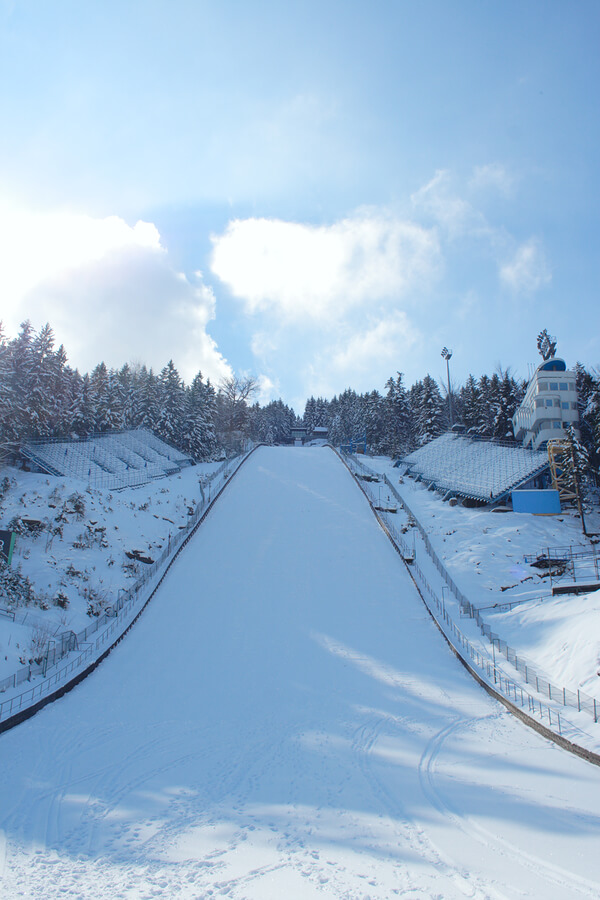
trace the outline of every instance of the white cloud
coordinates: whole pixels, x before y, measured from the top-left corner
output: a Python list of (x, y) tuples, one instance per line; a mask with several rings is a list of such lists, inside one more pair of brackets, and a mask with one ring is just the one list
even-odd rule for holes
[(493, 189), (505, 194), (509, 194), (513, 188), (514, 182), (514, 178), (502, 164), (498, 163), (492, 163), (475, 167), (473, 174), (469, 182), (469, 187), (475, 191), (485, 191)]
[(470, 203), (462, 198), (454, 187), (454, 181), (449, 172), (445, 170), (438, 170), (430, 181), (411, 196), (412, 205), (416, 212), (424, 214), (438, 224), (450, 238), (456, 238), (468, 233), (487, 233), (488, 227), (484, 218)]
[(350, 386), (359, 392), (375, 389), (382, 390), (388, 378), (398, 370), (405, 370), (407, 363), (413, 364), (423, 350), (423, 334), (410, 320), (405, 312), (397, 310), (378, 320), (370, 320), (365, 326), (355, 325), (345, 328), (334, 336), (323, 340), (318, 348), (314, 348), (309, 360), (302, 369), (307, 388), (307, 394), (330, 396)]
[(551, 271), (546, 259), (544, 251), (540, 241), (532, 237), (518, 247), (512, 258), (500, 266), (499, 273), (501, 281), (515, 293), (520, 294), (530, 294), (538, 290), (551, 281)]
[(315, 226), (270, 219), (235, 220), (229, 224), (224, 234), (213, 237), (212, 270), (244, 304), (248, 314), (271, 309), (288, 322), (340, 319), (350, 308), (407, 296), (435, 277), (439, 263), (439, 248), (435, 233), (409, 221), (403, 221), (381, 211), (364, 211), (328, 226)]
[(271, 401), (271, 400), (278, 399), (280, 394), (278, 384), (265, 374), (262, 374), (257, 377), (257, 385), (258, 387), (256, 399), (261, 405), (265, 405)]
[(250, 344), (253, 355), (258, 358), (265, 359), (269, 354), (278, 349), (279, 344), (276, 334), (272, 331), (259, 331), (252, 335)]
[(375, 369), (387, 371), (401, 356), (418, 342), (420, 335), (403, 311), (398, 311), (388, 318), (380, 320), (366, 329), (357, 332), (344, 340), (331, 354), (331, 369), (346, 373), (357, 372), (371, 372)]
[(126, 248), (146, 248), (157, 253), (165, 252), (160, 244), (160, 237), (154, 225), (141, 221), (132, 227), (116, 216), (98, 219), (83, 215), (62, 212), (40, 213), (5, 207), (0, 214), (0, 246), (2, 250), (3, 263), (0, 273), (0, 282), (4, 296), (17, 303), (35, 285), (68, 269), (99, 260), (112, 252)]
[(0, 216), (0, 239), (6, 264), (0, 268), (0, 296), (9, 300), (3, 304), (2, 317), (8, 333), (15, 332), (20, 322), (29, 317), (36, 328), (49, 321), (59, 342), (63, 342), (72, 365), (88, 371), (102, 359), (110, 366), (120, 366), (134, 359), (160, 370), (171, 357), (187, 382), (200, 368), (207, 377), (217, 380), (231, 371), (205, 328), (214, 316), (215, 302), (213, 291), (198, 278), (192, 283), (170, 266), (167, 253), (161, 245), (158, 230), (150, 223), (138, 222), (133, 228), (117, 217), (98, 219), (65, 213), (43, 214), (14, 210)]

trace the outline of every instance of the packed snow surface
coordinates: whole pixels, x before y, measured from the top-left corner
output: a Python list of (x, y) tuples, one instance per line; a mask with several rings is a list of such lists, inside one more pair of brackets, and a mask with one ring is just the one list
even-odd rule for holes
[(266, 898), (543, 898), (551, 900), (600, 896), (600, 770), (560, 749), (517, 721), (478, 687), (448, 649), (424, 607), (401, 560), (380, 529), (363, 495), (334, 454), (326, 448), (261, 448), (243, 466), (173, 568), (136, 626), (92, 675), (68, 695), (0, 737), (0, 896), (10, 898)]

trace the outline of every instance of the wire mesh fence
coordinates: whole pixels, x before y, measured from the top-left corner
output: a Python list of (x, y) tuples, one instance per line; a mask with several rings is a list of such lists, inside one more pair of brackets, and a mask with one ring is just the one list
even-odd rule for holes
[[(493, 656), (485, 655), (468, 639), (451, 618), (444, 601), (432, 587), (424, 572), (415, 560), (410, 567), (416, 575), (424, 591), (423, 595), (427, 606), (453, 646), (465, 661), (473, 663), (502, 694), (528, 711), (544, 719), (561, 734), (560, 712), (531, 694), (522, 684), (511, 679), (496, 665), (496, 652), (507, 660), (523, 677), (525, 684), (535, 687), (535, 691), (557, 704), (588, 713), (597, 723), (600, 712), (600, 703), (582, 691), (573, 691), (553, 684), (544, 677), (485, 623), (479, 612), (467, 599), (447, 571), (414, 513), (392, 484), (387, 476), (382, 475), (378, 477), (379, 484), (383, 483), (406, 513), (422, 537), (430, 557), (450, 590), (459, 602), (461, 613), (475, 620), (484, 636), (490, 641)], [(405, 559), (414, 555), (405, 535), (391, 519), (391, 515), (376, 509), (376, 514), (398, 550)], [(355, 456), (343, 456), (352, 473), (374, 475), (373, 471)], [(376, 486), (372, 479), (361, 478), (359, 483), (374, 507), (380, 498)]]
[(494, 647), (494, 651), (499, 653), (522, 675), (526, 684), (535, 685), (535, 691), (564, 706), (587, 712), (597, 723), (600, 712), (600, 702), (579, 689), (575, 692), (563, 687), (555, 685), (538, 672), (534, 666), (509, 645), (484, 622), (479, 609), (468, 603), (460, 607), (463, 614), (475, 620), (482, 633)]

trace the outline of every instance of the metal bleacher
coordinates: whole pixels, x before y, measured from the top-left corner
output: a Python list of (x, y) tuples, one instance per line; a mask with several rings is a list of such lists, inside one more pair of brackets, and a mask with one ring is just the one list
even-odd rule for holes
[(96, 435), (81, 440), (58, 440), (28, 443), (21, 448), (21, 455), (36, 467), (52, 475), (73, 477), (86, 482), (89, 486), (115, 490), (139, 485), (177, 472), (193, 463), (192, 459), (158, 438), (145, 428), (136, 430)]
[(548, 467), (548, 458), (546, 453), (523, 448), (517, 444), (504, 443), (451, 433), (442, 435), (402, 459), (412, 477), (418, 476), (441, 491), (451, 491), (460, 496), (488, 502), (496, 502), (521, 485), (540, 474)]

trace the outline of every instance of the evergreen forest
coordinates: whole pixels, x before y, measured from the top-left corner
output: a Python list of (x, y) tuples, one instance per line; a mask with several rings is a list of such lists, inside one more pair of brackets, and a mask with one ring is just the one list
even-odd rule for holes
[[(171, 359), (159, 373), (142, 365), (125, 364), (119, 369), (108, 368), (101, 360), (89, 374), (70, 367), (64, 346), (56, 346), (52, 328), (48, 323), (38, 331), (26, 320), (15, 338), (7, 339), (0, 323), (0, 448), (9, 452), (28, 440), (74, 437), (144, 427), (200, 462), (238, 450), (248, 439), (268, 443), (290, 442), (292, 426), (303, 425), (309, 433), (317, 426), (327, 427), (330, 441), (336, 445), (363, 440), (371, 451), (396, 456), (403, 455), (446, 431), (452, 425), (471, 434), (503, 441), (513, 441), (511, 418), (524, 394), (527, 382), (516, 380), (509, 371), (500, 369), (489, 375), (469, 376), (461, 387), (452, 386), (451, 396), (429, 373), (408, 388), (400, 371), (390, 377), (381, 393), (376, 389), (360, 394), (350, 387), (331, 399), (309, 397), (301, 417), (279, 399), (263, 405), (253, 401), (257, 385), (253, 379), (233, 376), (215, 386), (198, 371), (190, 384), (185, 384)], [(600, 373), (576, 363), (581, 442), (596, 473), (600, 463)]]

